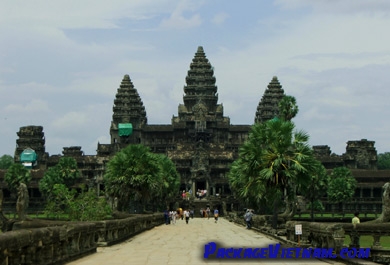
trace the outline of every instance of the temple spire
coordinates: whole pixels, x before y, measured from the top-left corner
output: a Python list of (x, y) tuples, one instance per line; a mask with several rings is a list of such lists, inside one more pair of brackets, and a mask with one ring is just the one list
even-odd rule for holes
[(279, 116), (279, 103), (281, 99), (285, 96), (284, 91), (276, 76), (274, 76), (268, 86), (263, 95), (261, 100), (258, 105), (255, 117), (255, 123), (260, 122), (264, 122)]
[(218, 96), (217, 91), (216, 80), (214, 76), (213, 68), (210, 63), (206, 56), (202, 46), (199, 46), (190, 66), (186, 79), (186, 86), (184, 86), (184, 90), (185, 94), (183, 98), (185, 107), (190, 111), (198, 102), (202, 101), (209, 111), (214, 111), (217, 106)]
[(121, 83), (120, 88), (118, 88), (113, 108), (113, 123), (133, 123), (133, 126), (138, 127), (146, 123), (147, 121), (146, 113), (145, 108), (141, 99), (138, 93), (130, 79), (129, 75), (125, 75)]

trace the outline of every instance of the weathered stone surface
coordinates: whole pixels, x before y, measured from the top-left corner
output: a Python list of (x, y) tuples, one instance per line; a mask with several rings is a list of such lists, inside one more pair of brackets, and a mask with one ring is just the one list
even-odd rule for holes
[[(95, 252), (98, 245), (110, 245), (125, 240), (136, 234), (164, 223), (163, 214), (154, 214), (150, 215), (140, 215), (118, 220), (112, 220), (96, 222), (56, 222), (25, 221), (19, 222), (19, 228), (28, 227), (28, 229), (23, 229), (7, 232), (0, 234), (0, 264), (14, 265), (25, 264), (43, 265), (54, 264), (60, 264), (86, 255)], [(54, 225), (50, 227), (32, 228), (37, 226), (47, 224)]]
[(18, 215), (18, 219), (21, 220), (26, 220), (27, 216), (26, 214), (28, 206), (29, 206), (29, 196), (26, 184), (22, 183), (20, 183), (18, 190), (18, 197), (16, 205), (16, 211)]

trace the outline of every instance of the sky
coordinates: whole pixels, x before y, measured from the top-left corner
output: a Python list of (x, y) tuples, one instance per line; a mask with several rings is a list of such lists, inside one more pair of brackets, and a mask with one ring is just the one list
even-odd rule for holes
[(286, 94), (296, 98), (300, 113), (293, 120), (297, 129), (309, 133), (311, 145), (328, 145), (333, 153), (340, 155), (346, 152), (346, 141), (366, 139), (374, 142), (378, 153), (390, 152), (390, 103), (390, 0), (247, 0), (237, 1), (215, 0), (82, 0), (37, 0), (33, 1), (15, 0), (1, 0), (0, 8), (0, 156), (4, 154), (14, 155), (19, 127), (31, 125), (43, 126), (47, 151), (51, 155), (62, 154), (63, 147), (81, 146), (85, 155), (95, 155), (98, 143), (109, 144), (113, 102), (124, 75), (129, 75), (145, 106), (149, 124), (170, 124), (172, 116), (178, 116), (178, 105), (183, 103), (185, 77), (198, 46), (202, 46), (214, 70), (220, 105), (224, 105), (224, 115), (230, 117), (231, 124), (253, 124), (257, 106), (273, 76), (277, 76)]

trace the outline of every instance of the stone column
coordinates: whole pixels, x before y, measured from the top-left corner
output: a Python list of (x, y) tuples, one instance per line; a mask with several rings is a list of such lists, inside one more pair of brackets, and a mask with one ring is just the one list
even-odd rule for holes
[(195, 193), (195, 196), (197, 191), (196, 188), (196, 184), (195, 186), (196, 181), (192, 181), (192, 195), (193, 197)]

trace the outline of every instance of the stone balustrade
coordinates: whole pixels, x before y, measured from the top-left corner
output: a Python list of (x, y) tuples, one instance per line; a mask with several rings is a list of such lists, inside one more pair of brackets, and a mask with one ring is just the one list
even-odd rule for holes
[(310, 222), (288, 221), (286, 224), (286, 238), (291, 242), (298, 242), (296, 232), (296, 225), (302, 225), (302, 233), (300, 236), (301, 244), (306, 247), (310, 246), (316, 248), (332, 248), (335, 252), (339, 252), (343, 246), (345, 238), (345, 233), (342, 223), (322, 223)]
[(0, 264), (5, 265), (25, 265), (23, 264), (39, 265), (60, 264), (96, 252), (97, 246), (104, 246), (111, 245), (129, 238), (141, 232), (164, 223), (163, 214), (139, 215), (127, 218), (95, 222), (69, 222), (65, 224), (62, 223), (57, 226), (53, 226), (37, 228), (22, 229), (23, 225), (19, 226), (19, 230), (7, 232), (0, 234)]
[[(355, 228), (351, 223), (317, 223), (294, 221), (290, 221), (286, 223), (287, 237), (288, 241), (296, 243), (297, 241), (297, 235), (295, 235), (295, 225), (300, 224), (302, 225), (302, 234), (301, 236), (302, 244), (307, 247), (332, 248), (337, 252), (339, 252), (341, 248), (347, 247), (354, 248), (360, 248), (360, 236), (367, 236), (372, 237), (372, 245), (370, 246), (371, 259), (375, 262), (386, 264), (390, 264), (390, 248), (385, 248), (381, 246), (380, 239), (383, 236), (390, 236), (390, 223), (378, 223), (370, 222), (357, 224)], [(346, 235), (350, 236), (350, 243), (348, 246), (344, 244)]]
[[(279, 236), (281, 229), (276, 230), (270, 229), (270, 219), (266, 216), (254, 216), (252, 226), (255, 230), (260, 231), (276, 238), (288, 245), (293, 245), (305, 248), (311, 247), (316, 248), (332, 249), (337, 253), (343, 248), (360, 248), (360, 236), (367, 236), (372, 237), (372, 246), (370, 246), (370, 259), (375, 262), (383, 264), (390, 264), (390, 248), (382, 247), (380, 239), (384, 236), (390, 236), (390, 223), (381, 223), (369, 222), (357, 224), (355, 228), (351, 223), (334, 223), (299, 221), (287, 221), (284, 226), (279, 224), (279, 227), (285, 227), (285, 236)], [(233, 222), (243, 225), (246, 225), (242, 215), (234, 212), (229, 212), (226, 218)], [(302, 234), (298, 236), (296, 233), (296, 225), (302, 225)], [(349, 245), (345, 244), (345, 236), (349, 236), (351, 240)]]

